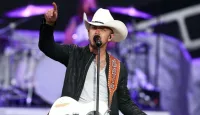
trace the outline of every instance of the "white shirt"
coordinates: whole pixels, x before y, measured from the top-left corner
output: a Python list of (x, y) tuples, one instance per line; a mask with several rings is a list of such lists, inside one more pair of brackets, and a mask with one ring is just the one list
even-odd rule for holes
[[(93, 60), (92, 62), (87, 73), (86, 79), (85, 81), (83, 90), (79, 99), (79, 102), (83, 103), (87, 103), (93, 101), (97, 100), (96, 99), (97, 80), (97, 65)], [(107, 80), (105, 72), (106, 65), (101, 71), (100, 69), (99, 78), (99, 100), (105, 102), (108, 106), (108, 93), (107, 84)]]

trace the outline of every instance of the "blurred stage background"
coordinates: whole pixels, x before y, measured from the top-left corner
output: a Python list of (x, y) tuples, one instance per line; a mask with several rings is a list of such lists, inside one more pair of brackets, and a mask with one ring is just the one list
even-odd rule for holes
[[(111, 48), (109, 52), (119, 58), (125, 64), (129, 71), (128, 87), (130, 91), (132, 99), (135, 103), (149, 115), (199, 115), (200, 113), (200, 45), (200, 0), (98, 0), (99, 7), (109, 8), (114, 17), (125, 22), (129, 30), (129, 34), (126, 40), (115, 45), (115, 48)], [(52, 0), (5, 0), (0, 8), (0, 115), (43, 115), (47, 113), (52, 103), (59, 97), (61, 92), (66, 68), (61, 64), (50, 59), (38, 50), (38, 31), (44, 11), (50, 7)], [(64, 31), (66, 25), (69, 21), (70, 17), (76, 13), (77, 0), (69, 1), (65, 0), (55, 0), (58, 6), (59, 12), (59, 16), (55, 30), (55, 39), (58, 43), (62, 43), (65, 38)], [(19, 14), (23, 11), (23, 15)], [(16, 9), (21, 8), (21, 11)]]

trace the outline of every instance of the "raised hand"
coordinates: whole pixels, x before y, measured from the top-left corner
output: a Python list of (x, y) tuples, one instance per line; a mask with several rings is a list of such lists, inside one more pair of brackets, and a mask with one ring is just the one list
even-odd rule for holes
[(56, 3), (54, 1), (52, 4), (54, 8), (50, 9), (44, 14), (46, 22), (46, 24), (53, 25), (54, 25), (54, 24), (56, 21), (58, 16), (58, 12)]

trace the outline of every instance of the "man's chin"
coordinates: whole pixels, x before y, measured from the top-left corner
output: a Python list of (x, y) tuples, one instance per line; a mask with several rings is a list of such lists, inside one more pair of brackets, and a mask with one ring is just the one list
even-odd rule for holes
[(90, 45), (93, 49), (97, 49), (98, 48), (95, 43), (94, 44), (90, 44)]
[[(97, 45), (94, 43), (90, 43), (90, 46), (94, 49), (98, 49)], [(100, 47), (100, 48), (104, 46), (103, 43)]]

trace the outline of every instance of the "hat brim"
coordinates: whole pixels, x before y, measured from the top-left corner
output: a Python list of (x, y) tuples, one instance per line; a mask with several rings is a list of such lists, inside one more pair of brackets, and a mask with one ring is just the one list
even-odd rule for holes
[(96, 22), (89, 22), (85, 13), (84, 14), (84, 21), (86, 29), (89, 30), (89, 26), (91, 25), (98, 26), (103, 26), (108, 27), (112, 29), (114, 33), (114, 38), (113, 36), (112, 41), (117, 42), (119, 42), (123, 40), (127, 37), (128, 33), (127, 27), (126, 27), (124, 23), (118, 20), (115, 20), (104, 23), (104, 24)]

